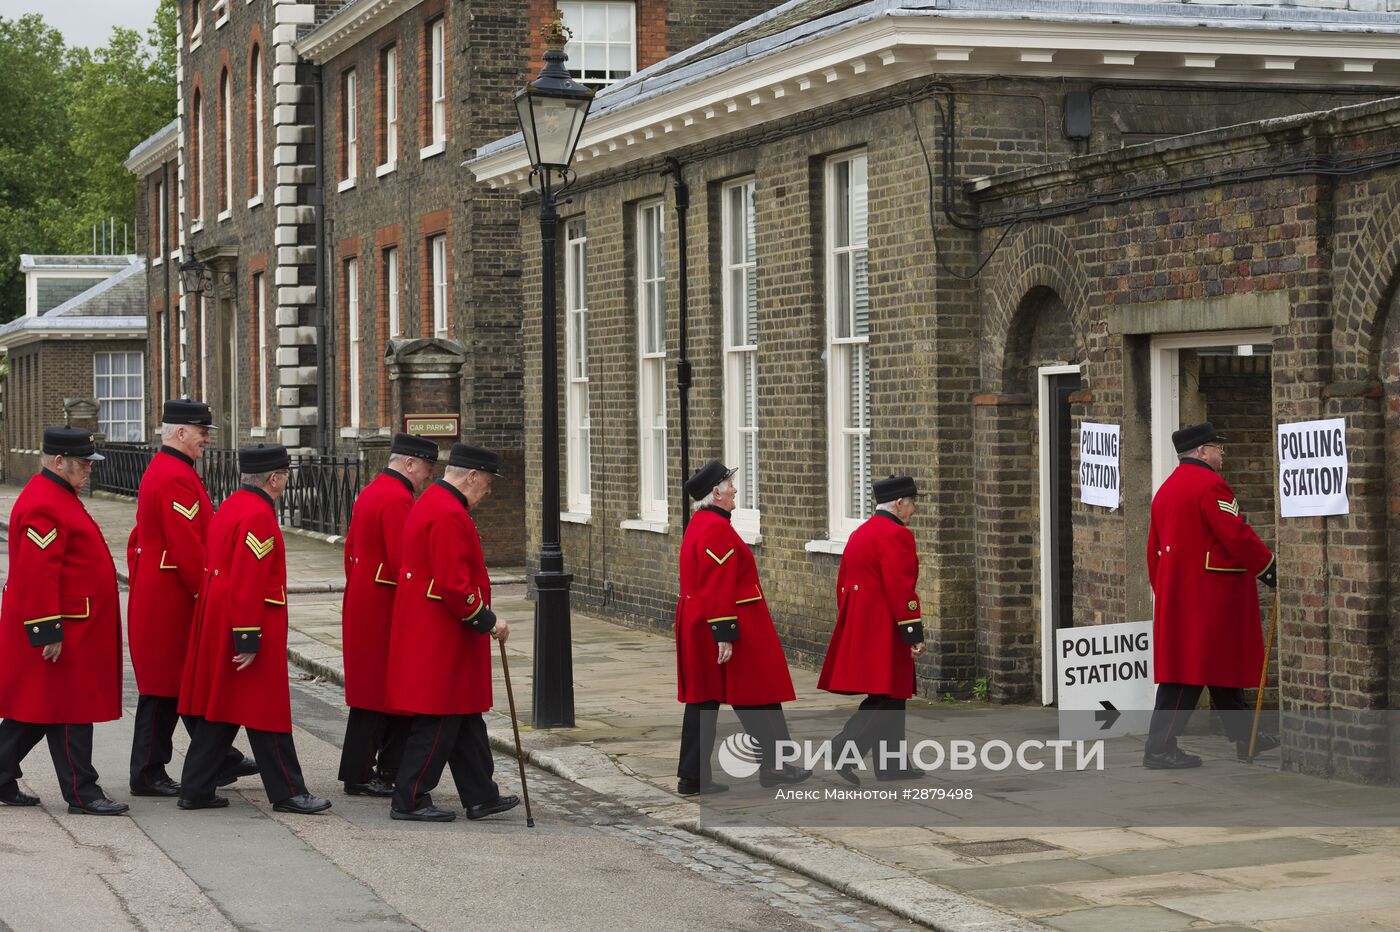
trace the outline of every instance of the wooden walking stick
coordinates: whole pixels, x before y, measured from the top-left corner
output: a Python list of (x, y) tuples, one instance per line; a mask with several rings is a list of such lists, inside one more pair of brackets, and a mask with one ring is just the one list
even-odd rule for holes
[(1255, 753), (1258, 724), (1262, 708), (1264, 692), (1276, 630), (1279, 608), (1279, 590), (1275, 587), (1268, 638), (1266, 644), (1266, 652), (1261, 671), (1260, 680), (1252, 723), (1250, 740), (1247, 758), (1247, 762), (1252, 763)]
[(525, 762), (518, 727), (517, 717), (504, 642), (498, 641), (499, 646), (504, 678), (506, 684), (518, 764), (528, 828), (534, 828), (534, 821), (532, 815), (525, 769)]

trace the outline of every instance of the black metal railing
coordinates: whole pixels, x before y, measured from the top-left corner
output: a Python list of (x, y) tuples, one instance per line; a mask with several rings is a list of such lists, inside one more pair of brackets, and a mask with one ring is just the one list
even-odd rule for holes
[[(292, 456), (293, 469), (287, 492), (277, 504), (280, 525), (329, 534), (344, 534), (348, 528), (353, 504), (360, 490), (362, 472), (358, 457), (311, 454)], [(147, 444), (103, 443), (99, 450), (107, 459), (96, 464), (92, 477), (92, 488), (135, 497), (146, 468), (157, 447)], [(236, 450), (209, 447), (197, 464), (206, 489), (216, 507), (238, 489), (240, 476)]]

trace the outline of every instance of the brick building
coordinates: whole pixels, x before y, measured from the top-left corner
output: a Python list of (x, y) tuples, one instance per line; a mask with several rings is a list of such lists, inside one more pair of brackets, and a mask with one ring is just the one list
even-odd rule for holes
[(150, 415), (150, 394), (144, 385), (147, 297), (145, 263), (139, 256), (108, 255), (21, 255), (20, 268), (26, 283), (26, 313), (0, 327), (0, 351), (6, 357), (6, 376), (3, 385), (4, 477), (21, 482), (38, 469), (43, 428), (67, 424), (88, 428), (116, 442), (142, 442)]
[[(139, 248), (150, 256), (152, 384), (210, 399), (224, 425), (219, 442), (232, 446), (263, 436), (303, 450), (358, 455), (376, 466), (405, 416), (458, 417), (461, 438), (500, 450), (508, 471), (482, 509), (492, 561), (514, 565), (524, 561), (518, 199), (474, 184), (460, 166), (466, 155), (515, 126), (511, 96), (541, 65), (540, 29), (553, 14), (554, 3), (487, 4), (478, 0), (358, 0), (298, 3), (281, 0), (180, 0), (179, 112), (174, 122), (133, 151), (128, 167), (138, 176)], [(570, 0), (559, 5), (577, 33), (571, 53), (585, 80), (602, 87), (760, 12), (765, 0)], [(212, 271), (203, 295), (181, 293), (177, 266), (193, 257)]]
[[(1232, 440), (1226, 469), (1251, 520), (1278, 550), (1283, 584), (1278, 680), (1285, 708), (1388, 709), (1400, 693), (1391, 651), (1399, 630), (1400, 341), (1389, 305), (1400, 270), (1400, 106), (1400, 28), (1373, 3), (1351, 10), (1126, 2), (1063, 3), (951, 0), (938, 4), (798, 0), (673, 58), (599, 98), (581, 137), (559, 264), (567, 510), (563, 546), (578, 602), (637, 624), (671, 625), (686, 469), (717, 455), (741, 470), (736, 526), (753, 545), (779, 631), (792, 656), (817, 660), (831, 632), (835, 575), (845, 537), (870, 511), (870, 477), (908, 470), (925, 490), (912, 525), (920, 545), (928, 651), (917, 672), (926, 696), (985, 683), (993, 699), (1053, 701), (1053, 630), (1152, 616), (1143, 557), (1150, 496), (1174, 463), (1168, 436), (1177, 425), (1212, 416)], [(1326, 414), (1346, 417), (1352, 453), (1350, 516), (1275, 521), (1273, 425)], [(1123, 504), (1113, 511), (1078, 500), (1079, 423), (1120, 425)], [(1390, 774), (1385, 752), (1354, 736), (1292, 736), (1287, 751), (1303, 767), (1374, 777)], [(679, 464), (678, 362), (681, 250), (688, 256), (691, 464)], [(468, 167), (496, 189), (526, 191), (519, 136), (488, 145)], [(525, 276), (525, 346), (537, 346), (539, 274)], [(526, 437), (536, 441), (538, 355), (526, 358)], [(690, 188), (686, 243), (681, 239), (670, 158)], [(537, 270), (538, 240), (527, 227), (525, 269)], [(526, 499), (539, 501), (539, 473), (529, 471)]]

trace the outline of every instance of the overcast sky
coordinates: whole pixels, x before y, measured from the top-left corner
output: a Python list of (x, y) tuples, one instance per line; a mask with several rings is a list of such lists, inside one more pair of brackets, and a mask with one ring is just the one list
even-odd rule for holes
[(43, 2), (36, 0), (0, 0), (0, 17), (15, 19), (28, 13), (39, 12), (50, 26), (58, 29), (63, 34), (67, 45), (93, 47), (105, 45), (113, 26), (118, 25), (135, 29), (144, 37), (147, 29), (153, 22), (158, 0), (50, 0)]

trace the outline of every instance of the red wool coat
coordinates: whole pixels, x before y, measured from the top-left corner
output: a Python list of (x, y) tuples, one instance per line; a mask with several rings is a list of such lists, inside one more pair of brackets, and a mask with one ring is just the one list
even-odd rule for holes
[[(225, 500), (211, 523), (208, 536), (207, 569), (199, 597), (183, 674), (178, 712), (265, 731), (291, 733), (290, 701), (286, 653), (288, 626), (285, 548), (272, 501), (259, 490), (242, 487)], [(236, 653), (256, 653), (250, 666), (239, 672), (232, 659)]]
[(914, 693), (914, 664), (909, 648), (923, 640), (920, 602), (917, 594), (918, 560), (913, 532), (889, 512), (877, 512), (852, 533), (844, 549), (837, 580), (838, 618), (819, 679), (818, 688), (840, 694), (881, 694), (900, 699), (908, 699)]
[[(120, 719), (122, 679), (120, 615), (115, 564), (102, 533), (71, 486), (57, 475), (45, 469), (26, 484), (11, 512), (8, 539), (10, 566), (0, 608), (0, 717), (36, 724), (84, 724)], [(42, 645), (62, 641), (62, 651), (56, 663), (42, 660)]]
[(127, 547), (130, 588), (127, 620), (131, 659), (141, 695), (178, 697), (196, 601), (204, 576), (208, 528), (215, 510), (193, 465), (193, 461), (178, 451), (163, 446), (147, 467), (138, 492), (136, 524)]
[(1156, 682), (1233, 687), (1258, 686), (1264, 654), (1256, 579), (1270, 571), (1275, 558), (1241, 516), (1236, 496), (1225, 480), (1206, 464), (1190, 460), (1179, 465), (1157, 492), (1152, 502), (1147, 555), (1149, 576), (1154, 593), (1154, 674)]
[(392, 709), (408, 713), (441, 715), (482, 713), (492, 708), (491, 637), (471, 625), (491, 603), (491, 589), (477, 529), (469, 513), (465, 497), (447, 482), (437, 481), (426, 490), (413, 507), (404, 526), (401, 564), (390, 639), (386, 700)]
[(392, 713), (384, 698), (392, 616), (400, 569), (403, 527), (414, 504), (412, 483), (399, 473), (386, 470), (373, 480), (356, 499), (344, 550), (346, 581), (342, 615), (346, 703), (351, 707)]
[[(731, 525), (728, 515), (720, 509), (702, 508), (692, 518), (682, 539), (679, 562), (680, 590), (675, 617), (675, 637), (677, 656), (678, 700), (684, 704), (717, 701), (737, 705), (759, 705), (792, 701), (795, 694), (784, 654), (761, 589), (752, 552)], [(717, 642), (733, 641), (733, 657), (723, 665), (718, 664)]]

